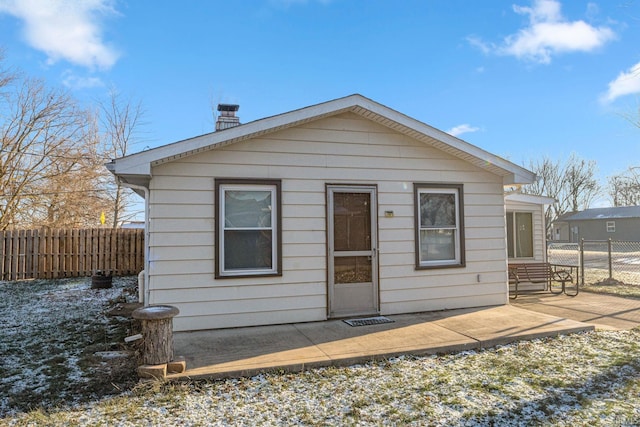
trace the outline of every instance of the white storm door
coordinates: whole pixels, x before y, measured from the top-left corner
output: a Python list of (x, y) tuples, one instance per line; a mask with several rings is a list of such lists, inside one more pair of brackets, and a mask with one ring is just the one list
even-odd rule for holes
[(328, 207), (328, 274), (329, 317), (339, 317), (374, 314), (378, 313), (377, 209), (376, 187), (331, 185), (327, 187)]

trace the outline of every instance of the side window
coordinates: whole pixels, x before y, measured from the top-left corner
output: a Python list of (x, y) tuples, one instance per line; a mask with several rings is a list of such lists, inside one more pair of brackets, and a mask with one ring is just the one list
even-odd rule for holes
[(464, 266), (465, 262), (464, 252), (463, 199), (463, 185), (423, 184), (414, 184), (416, 235), (416, 268), (419, 269)]
[(609, 233), (614, 233), (616, 228), (616, 226), (615, 221), (607, 221), (606, 224), (606, 231)]
[(281, 219), (280, 198), (280, 181), (216, 180), (216, 259), (215, 272), (217, 278), (263, 275), (281, 275), (281, 250), (280, 227)]
[(531, 212), (507, 212), (507, 246), (509, 258), (531, 258), (534, 256), (533, 249), (533, 216)]

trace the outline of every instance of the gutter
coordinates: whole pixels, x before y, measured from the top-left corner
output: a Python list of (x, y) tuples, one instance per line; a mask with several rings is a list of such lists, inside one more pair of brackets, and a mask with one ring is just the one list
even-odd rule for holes
[(139, 289), (139, 298), (142, 298), (144, 306), (148, 306), (150, 298), (149, 277), (149, 270), (150, 262), (149, 258), (150, 254), (149, 227), (150, 223), (149, 212), (149, 205), (150, 191), (147, 187), (126, 182), (119, 177), (118, 178), (119, 183), (124, 187), (142, 191), (144, 193), (145, 207), (145, 239), (144, 248), (145, 252), (144, 261), (144, 268), (143, 272), (144, 276), (144, 289)]

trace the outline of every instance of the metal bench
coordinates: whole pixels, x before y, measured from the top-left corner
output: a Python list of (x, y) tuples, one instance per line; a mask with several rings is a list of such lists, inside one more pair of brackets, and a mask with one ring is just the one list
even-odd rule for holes
[[(569, 296), (576, 296), (579, 291), (578, 285), (576, 281), (575, 293), (567, 293), (566, 282), (572, 283), (573, 279), (571, 271), (545, 262), (536, 262), (534, 263), (509, 263), (508, 270), (509, 284), (514, 286), (514, 291), (509, 297), (515, 300), (518, 296), (518, 287), (519, 283), (545, 283), (545, 290), (549, 290), (552, 293), (557, 294), (564, 293)], [(551, 282), (557, 282), (562, 284), (559, 290), (554, 289)]]

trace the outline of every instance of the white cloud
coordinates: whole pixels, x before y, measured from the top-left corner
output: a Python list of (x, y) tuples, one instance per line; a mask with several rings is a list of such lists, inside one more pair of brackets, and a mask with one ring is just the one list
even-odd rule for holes
[(85, 89), (90, 88), (101, 87), (105, 86), (104, 82), (100, 78), (96, 77), (90, 76), (85, 77), (77, 75), (70, 70), (66, 70), (62, 76), (63, 80), (63, 84), (67, 87), (74, 89)]
[[(564, 18), (561, 12), (561, 4), (555, 0), (534, 0), (532, 7), (514, 5), (513, 9), (516, 13), (529, 16), (529, 24), (514, 34), (505, 37), (502, 44), (488, 44), (475, 37), (467, 38), (470, 43), (485, 53), (492, 52), (503, 55), (509, 55), (539, 63), (546, 64), (550, 63), (553, 55), (570, 52), (590, 52), (601, 47), (616, 36), (612, 29), (603, 26), (595, 27), (582, 20), (568, 21)], [(596, 9), (590, 4), (587, 11), (588, 14), (593, 14)]]
[(119, 54), (102, 40), (102, 25), (101, 18), (115, 14), (112, 0), (0, 0), (0, 13), (10, 14), (23, 21), (24, 25), (23, 35), (27, 43), (34, 48), (47, 54), (49, 63), (54, 63), (60, 60), (65, 60), (84, 67), (108, 69), (115, 63)]
[(468, 36), (467, 41), (473, 46), (477, 48), (482, 52), (485, 54), (488, 54), (492, 52), (492, 51), (495, 47), (476, 36)]
[(601, 102), (607, 103), (613, 101), (619, 97), (627, 95), (640, 93), (640, 62), (639, 62), (626, 71), (619, 74), (618, 77), (609, 83), (607, 92), (601, 97)]
[(446, 132), (448, 133), (456, 137), (457, 137), (465, 133), (472, 133), (481, 130), (480, 128), (471, 126), (472, 125), (466, 124), (461, 124), (450, 129)]

